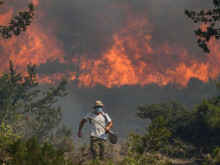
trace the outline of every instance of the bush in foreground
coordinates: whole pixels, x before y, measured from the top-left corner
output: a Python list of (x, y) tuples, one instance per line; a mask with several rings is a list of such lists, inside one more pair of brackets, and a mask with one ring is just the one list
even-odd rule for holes
[(38, 144), (37, 140), (34, 138), (30, 138), (30, 139), (26, 141), (21, 139), (17, 141), (11, 145), (8, 151), (9, 153), (12, 157), (12, 164), (15, 165), (21, 165), (19, 164), (28, 165), (40, 165), (38, 164), (45, 165), (60, 165), (65, 163), (64, 155), (63, 151), (54, 149), (53, 146), (47, 143), (45, 143), (42, 145)]

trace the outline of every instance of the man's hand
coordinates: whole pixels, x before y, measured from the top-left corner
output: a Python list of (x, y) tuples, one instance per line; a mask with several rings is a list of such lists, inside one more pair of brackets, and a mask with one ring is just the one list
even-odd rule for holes
[(109, 125), (108, 127), (105, 127), (105, 131), (109, 131), (110, 129)]
[(113, 125), (113, 122), (111, 121), (109, 122), (107, 127), (105, 127), (105, 131), (108, 132)]
[(78, 137), (81, 138), (82, 137), (82, 133), (80, 132), (78, 132)]

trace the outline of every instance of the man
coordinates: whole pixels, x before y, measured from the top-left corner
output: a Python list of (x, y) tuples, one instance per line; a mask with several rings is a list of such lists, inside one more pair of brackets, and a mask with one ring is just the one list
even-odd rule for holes
[[(101, 101), (96, 101), (94, 104), (93, 109), (94, 107), (95, 111), (86, 115), (81, 121), (79, 125), (78, 135), (81, 139), (82, 135), (81, 130), (84, 124), (87, 120), (89, 120), (91, 125), (91, 136), (90, 138), (91, 150), (93, 157), (93, 159), (99, 159), (97, 158), (104, 159), (106, 145), (106, 141), (107, 137), (106, 132), (108, 132), (113, 125), (113, 123), (108, 114), (104, 113), (102, 110), (102, 109), (104, 105)], [(91, 117), (96, 121), (104, 126), (106, 127), (104, 128), (99, 125), (99, 124), (88, 118)]]

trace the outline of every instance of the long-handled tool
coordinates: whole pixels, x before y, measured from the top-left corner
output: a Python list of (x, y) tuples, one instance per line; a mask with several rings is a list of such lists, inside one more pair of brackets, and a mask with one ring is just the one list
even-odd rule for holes
[[(117, 140), (117, 136), (110, 130), (108, 132), (109, 140), (112, 144), (116, 144)], [(106, 127), (104, 126), (95, 120), (90, 116), (89, 115), (89, 119), (90, 119), (104, 128)]]

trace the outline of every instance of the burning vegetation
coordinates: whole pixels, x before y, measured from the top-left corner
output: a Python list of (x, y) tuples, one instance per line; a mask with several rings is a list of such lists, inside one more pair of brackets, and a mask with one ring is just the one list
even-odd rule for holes
[[(39, 7), (35, 14), (35, 19), (32, 25), (27, 32), (18, 37), (15, 37), (10, 40), (0, 39), (1, 51), (1, 71), (7, 68), (5, 61), (13, 60), (15, 66), (21, 73), (25, 73), (25, 68), (27, 64), (40, 66), (49, 63), (57, 62), (65, 65), (67, 69), (62, 69), (55, 73), (40, 73), (38, 79), (40, 83), (46, 83), (53, 84), (58, 82), (64, 76), (70, 81), (77, 81), (80, 86), (94, 87), (98, 84), (109, 88), (114, 87), (119, 87), (125, 85), (138, 85), (143, 86), (149, 84), (156, 84), (160, 86), (164, 86), (168, 84), (172, 84), (181, 88), (186, 86), (191, 78), (196, 78), (206, 83), (210, 78), (214, 79), (218, 77), (219, 73), (219, 54), (219, 41), (211, 38), (208, 44), (211, 50), (211, 54), (206, 54), (201, 58), (194, 53), (189, 51), (185, 46), (169, 41), (159, 44), (154, 43), (155, 37), (155, 25), (149, 18), (149, 13), (141, 8), (138, 13), (131, 4), (127, 3), (111, 2), (106, 10), (109, 12), (123, 10), (123, 20), (119, 18), (111, 18), (117, 20), (117, 26), (109, 26), (112, 21), (110, 18), (105, 20), (95, 12), (93, 13), (96, 20), (92, 28), (90, 33), (96, 33), (95, 28), (99, 26), (100, 33), (95, 36), (89, 35), (85, 36), (83, 27), (83, 21), (78, 22), (79, 25), (75, 27), (78, 31), (76, 35), (74, 33), (74, 43), (72, 47), (76, 53), (73, 55), (64, 48), (66, 47), (56, 35), (55, 29), (60, 27), (51, 25), (50, 27), (45, 27), (39, 23), (47, 18), (46, 13)], [(8, 19), (14, 15), (14, 6), (6, 5), (5, 9), (1, 12), (0, 23), (6, 25)], [(100, 28), (105, 28), (111, 32), (107, 34)], [(34, 4), (38, 7), (39, 2), (35, 0)], [(88, 41), (95, 42), (90, 45), (88, 45)]]

